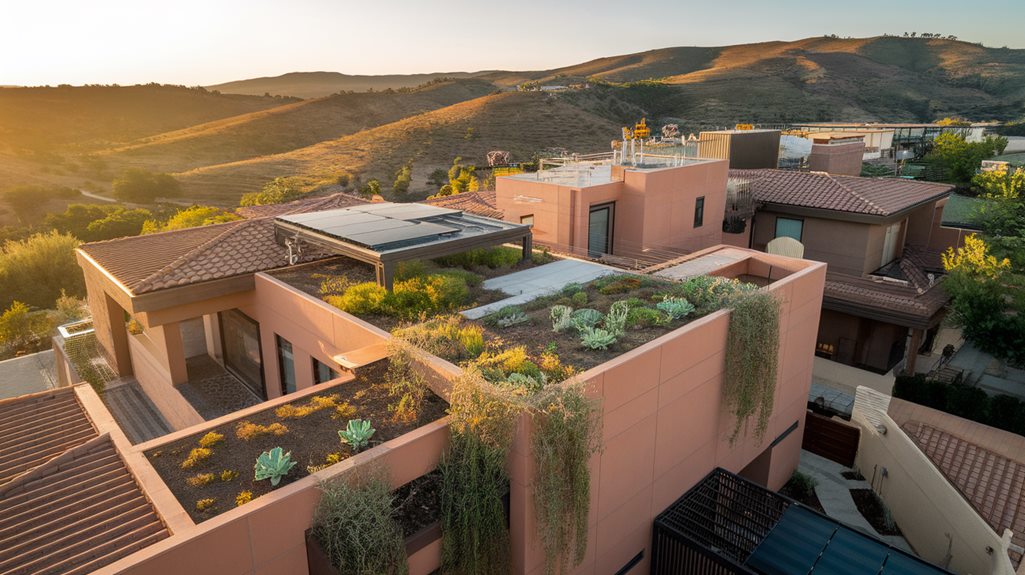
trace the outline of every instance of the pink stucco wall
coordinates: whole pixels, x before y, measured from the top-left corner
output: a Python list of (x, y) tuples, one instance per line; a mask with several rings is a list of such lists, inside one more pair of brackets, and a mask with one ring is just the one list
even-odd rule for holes
[[(614, 255), (629, 255), (647, 248), (670, 248), (682, 251), (692, 251), (722, 242), (721, 226), (725, 208), (728, 162), (724, 160), (709, 160), (678, 167), (639, 170), (613, 166), (613, 182), (586, 186), (570, 186), (518, 176), (498, 178), (496, 189), (497, 205), (508, 221), (519, 222), (523, 216), (534, 216), (534, 241), (551, 245), (575, 253), (586, 253), (589, 210), (591, 206), (615, 201)], [(703, 225), (694, 228), (695, 203), (698, 197), (705, 197)]]

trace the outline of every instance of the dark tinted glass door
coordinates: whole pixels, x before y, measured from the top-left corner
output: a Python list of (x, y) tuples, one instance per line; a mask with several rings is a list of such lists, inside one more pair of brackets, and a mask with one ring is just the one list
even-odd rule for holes
[(597, 257), (603, 254), (612, 254), (612, 235), (614, 220), (614, 204), (603, 204), (590, 207), (588, 226), (588, 256)]
[(225, 368), (238, 378), (259, 396), (266, 399), (266, 394), (264, 390), (259, 329), (259, 323), (237, 310), (230, 310), (219, 313), (223, 343)]

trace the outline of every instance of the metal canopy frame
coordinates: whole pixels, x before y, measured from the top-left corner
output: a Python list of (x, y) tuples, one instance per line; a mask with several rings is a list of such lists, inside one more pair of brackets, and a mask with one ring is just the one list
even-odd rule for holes
[[(279, 217), (274, 220), (276, 243), (290, 249), (290, 254), (298, 255), (305, 245), (311, 246), (367, 263), (375, 267), (377, 283), (389, 290), (393, 288), (395, 267), (399, 262), (422, 259), (429, 259), (512, 242), (521, 243), (523, 259), (530, 258), (532, 249), (532, 233), (529, 225), (517, 224), (491, 218), (466, 214), (461, 211), (416, 204), (372, 204), (372, 205)], [(342, 237), (337, 231), (329, 231), (302, 223), (302, 219), (322, 221), (327, 225), (333, 219), (366, 212), (384, 218), (375, 220), (382, 224), (381, 229), (389, 229), (387, 222), (394, 221), (430, 225), (429, 230), (436, 230), (421, 237), (400, 238), (389, 243), (405, 243), (410, 244), (377, 249), (363, 245), (351, 238)], [(366, 221), (353, 222), (360, 227), (358, 236), (377, 238), (376, 232), (367, 228)], [(464, 229), (456, 227), (450, 232), (441, 229), (452, 224), (465, 224), (466, 228), (483, 228), (483, 231), (476, 231), (462, 235)], [(446, 237), (451, 232), (455, 237)]]

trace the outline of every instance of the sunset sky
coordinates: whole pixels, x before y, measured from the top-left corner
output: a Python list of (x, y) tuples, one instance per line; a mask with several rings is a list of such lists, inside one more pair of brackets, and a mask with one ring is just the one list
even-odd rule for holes
[(353, 74), (377, 74), (496, 69), (545, 69), (582, 62), (594, 58), (670, 46), (712, 46), (773, 40), (792, 40), (816, 35), (867, 36), (908, 31), (950, 34), (989, 46), (1025, 48), (1025, 0), (991, 0), (985, 3), (943, 0), (868, 0), (839, 4), (822, 0), (626, 1), (589, 0), (490, 2), (462, 0), (387, 0), (354, 2), (346, 0), (183, 0), (156, 3), (149, 0), (40, 0), (3, 3), (0, 42), (0, 85), (20, 85), (153, 82), (202, 85), (295, 71), (329, 70)]

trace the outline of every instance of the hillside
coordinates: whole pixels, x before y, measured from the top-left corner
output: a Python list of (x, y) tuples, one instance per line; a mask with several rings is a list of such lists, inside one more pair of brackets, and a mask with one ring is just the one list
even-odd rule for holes
[(303, 98), (318, 98), (341, 92), (352, 91), (358, 92), (392, 90), (411, 88), (444, 78), (458, 79), (471, 77), (475, 75), (463, 72), (396, 75), (349, 75), (336, 72), (295, 72), (273, 77), (265, 77), (229, 82), (206, 87), (211, 90), (216, 90), (226, 93), (252, 95), (261, 95), (266, 94), (292, 96)]
[(30, 155), (93, 150), (130, 141), (139, 138), (218, 119), (275, 107), (294, 100), (289, 99), (217, 94), (201, 89), (150, 84), (124, 87), (112, 86), (0, 88), (0, 151)]
[(115, 172), (127, 167), (139, 167), (153, 171), (180, 172), (208, 165), (238, 161), (297, 149), (482, 96), (494, 90), (493, 86), (485, 82), (469, 80), (434, 83), (419, 89), (397, 92), (339, 94), (322, 98), (307, 100), (202, 124), (141, 139), (124, 146), (113, 148), (98, 154)]
[(233, 203), (244, 193), (257, 190), (272, 177), (300, 175), (310, 184), (330, 184), (342, 173), (357, 173), (365, 180), (373, 177), (380, 178), (387, 189), (396, 169), (408, 161), (414, 165), (414, 189), (423, 189), (427, 173), (432, 169), (450, 165), (454, 157), (460, 156), (466, 161), (484, 165), (487, 151), (498, 149), (509, 150), (515, 160), (528, 160), (539, 150), (551, 147), (563, 147), (575, 150), (606, 149), (611, 135), (619, 131), (618, 125), (547, 94), (532, 92), (507, 92), (486, 96), (287, 153), (191, 170), (177, 175), (188, 197), (223, 203)]

